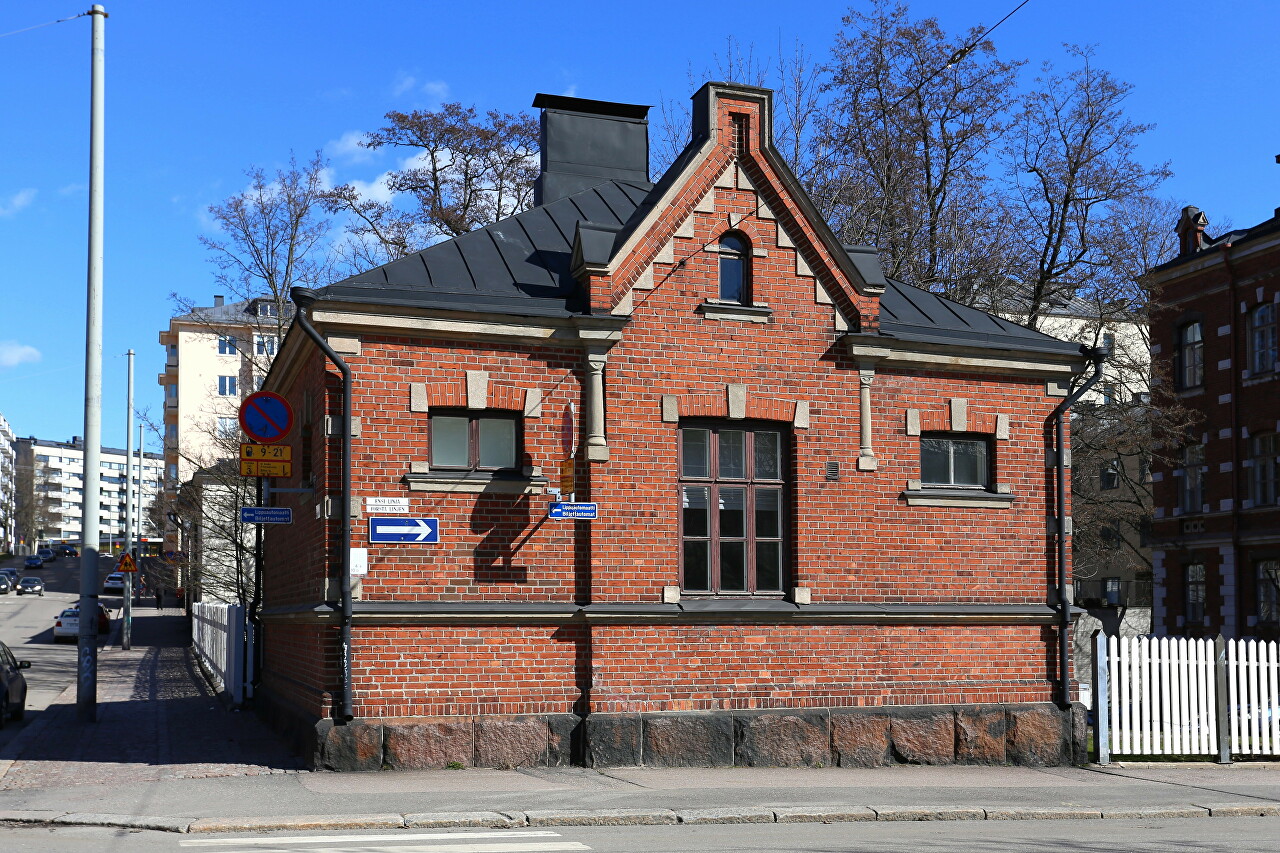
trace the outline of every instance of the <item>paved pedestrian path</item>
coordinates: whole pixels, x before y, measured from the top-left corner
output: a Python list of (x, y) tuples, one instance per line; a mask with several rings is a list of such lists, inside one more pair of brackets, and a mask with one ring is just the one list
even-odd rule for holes
[(300, 770), (301, 764), (254, 715), (227, 710), (202, 677), (186, 639), (186, 619), (179, 610), (138, 607), (134, 612), (131, 651), (119, 648), (120, 619), (113, 622), (113, 637), (99, 653), (97, 722), (85, 725), (78, 722), (74, 682), (0, 758), (0, 790), (134, 783), (166, 779), (256, 775)]

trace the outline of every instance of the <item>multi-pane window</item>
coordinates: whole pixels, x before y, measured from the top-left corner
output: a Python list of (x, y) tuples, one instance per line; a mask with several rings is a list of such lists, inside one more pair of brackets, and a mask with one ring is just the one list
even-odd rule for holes
[(272, 335), (257, 334), (254, 339), (255, 341), (255, 353), (260, 356), (265, 356), (274, 357), (276, 353), (278, 340), (276, 336)]
[(270, 300), (259, 300), (256, 306), (258, 317), (274, 317), (278, 316), (278, 312), (276, 303)]
[(1255, 374), (1273, 372), (1278, 356), (1277, 349), (1277, 335), (1276, 310), (1273, 303), (1265, 303), (1255, 308), (1250, 315), (1250, 342), (1251, 372)]
[(1277, 503), (1277, 486), (1280, 481), (1280, 435), (1272, 432), (1253, 436), (1250, 441), (1250, 457), (1252, 465), (1250, 473), (1250, 497), (1255, 505), (1272, 505)]
[(1113, 606), (1119, 606), (1121, 597), (1121, 582), (1119, 577), (1108, 577), (1104, 579), (1104, 593), (1107, 604)]
[(1181, 327), (1179, 331), (1179, 347), (1178, 351), (1179, 369), (1179, 383), (1181, 388), (1186, 389), (1200, 387), (1203, 383), (1204, 374), (1203, 363), (1204, 355), (1203, 350), (1202, 323), (1194, 322)]
[(1119, 488), (1121, 481), (1121, 464), (1120, 460), (1112, 460), (1102, 465), (1100, 475), (1100, 488), (1103, 490), (1114, 490)]
[(430, 464), (432, 468), (495, 471), (516, 469), (519, 457), (519, 425), (515, 415), (503, 413), (433, 412), (430, 416)]
[(238, 433), (238, 423), (236, 417), (217, 417), (217, 435), (221, 438), (228, 438), (235, 437)]
[(685, 426), (680, 431), (680, 485), (682, 554), (682, 588), (691, 593), (744, 594), (779, 594), (783, 589), (785, 569), (785, 435), (776, 428), (735, 424), (731, 426)]
[(170, 384), (165, 386), (165, 398), (170, 400), (178, 398), (178, 389), (177, 385)]
[(921, 479), (923, 487), (964, 488), (987, 488), (990, 483), (990, 447), (988, 439), (940, 434), (934, 434), (921, 437)]
[(237, 352), (237, 337), (229, 335), (218, 335), (218, 355), (235, 355)]
[(233, 376), (218, 376), (218, 394), (222, 396), (235, 396), (237, 393), (237, 377)]
[(750, 304), (750, 297), (748, 283), (748, 269), (749, 247), (744, 238), (735, 234), (727, 234), (721, 237), (719, 245), (719, 299), (744, 304)]
[(1185, 566), (1185, 599), (1184, 614), (1186, 625), (1200, 625), (1204, 622), (1206, 589), (1205, 568), (1203, 564), (1196, 563)]
[(1180, 505), (1183, 512), (1188, 513), (1197, 513), (1202, 511), (1203, 499), (1203, 480), (1204, 448), (1200, 443), (1186, 446), (1183, 450), (1183, 469), (1180, 481)]
[(1259, 623), (1274, 624), (1280, 621), (1280, 560), (1263, 560), (1256, 563), (1257, 581), (1257, 614)]

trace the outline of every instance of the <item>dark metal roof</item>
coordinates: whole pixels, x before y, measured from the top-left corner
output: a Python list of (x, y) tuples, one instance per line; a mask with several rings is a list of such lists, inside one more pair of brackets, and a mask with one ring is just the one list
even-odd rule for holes
[(880, 334), (902, 340), (1008, 350), (1028, 350), (1080, 355), (1081, 344), (1061, 340), (980, 310), (954, 302), (934, 293), (889, 278), (887, 287), (880, 299)]
[(1278, 215), (1246, 229), (1230, 231), (1215, 238), (1205, 235), (1205, 246), (1200, 250), (1182, 255), (1153, 268), (1153, 272), (1169, 269), (1180, 265), (1207, 252), (1218, 250), (1225, 245), (1239, 246), (1252, 240), (1280, 231), (1280, 209), (1278, 209)]
[(618, 230), (629, 220), (653, 187), (649, 183), (608, 180), (596, 186), (435, 245), (407, 257), (345, 279), (320, 290), (322, 298), (350, 302), (535, 316), (562, 316), (584, 312), (583, 293), (569, 270), (574, 238), (580, 222), (608, 230)]

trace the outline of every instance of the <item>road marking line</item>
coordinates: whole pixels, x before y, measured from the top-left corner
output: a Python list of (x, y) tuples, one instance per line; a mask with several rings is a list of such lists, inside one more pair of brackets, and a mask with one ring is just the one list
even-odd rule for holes
[[(562, 842), (540, 843), (507, 842), (470, 844), (466, 843), (387, 845), (326, 846), (316, 849), (315, 853), (388, 853), (571, 853), (575, 851), (591, 851), (589, 847), (580, 842)], [(273, 848), (269, 839), (249, 840), (255, 845), (252, 849), (257, 852), (274, 849), (289, 850), (287, 846)], [(327, 839), (315, 838), (309, 842), (325, 844)]]
[(337, 843), (371, 841), (413, 841), (443, 839), (488, 838), (560, 837), (559, 833), (549, 830), (501, 830), (497, 831), (424, 833), (404, 833), (380, 835), (346, 836), (298, 836), (252, 839), (197, 839), (180, 841), (180, 846), (226, 846), (246, 843), (269, 844)]

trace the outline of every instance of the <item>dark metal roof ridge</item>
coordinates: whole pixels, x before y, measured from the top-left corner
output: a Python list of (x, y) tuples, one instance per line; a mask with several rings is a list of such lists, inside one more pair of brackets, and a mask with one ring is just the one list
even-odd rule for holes
[(569, 96), (537, 93), (532, 103), (532, 107), (540, 109), (551, 109), (575, 112), (591, 115), (604, 115), (639, 120), (645, 119), (652, 106), (578, 98)]
[(1229, 231), (1212, 240), (1203, 249), (1177, 257), (1151, 268), (1150, 273), (1167, 271), (1199, 258), (1205, 258), (1215, 251), (1227, 246), (1238, 248), (1252, 241), (1269, 235), (1280, 230), (1280, 215), (1276, 215), (1247, 229)]

